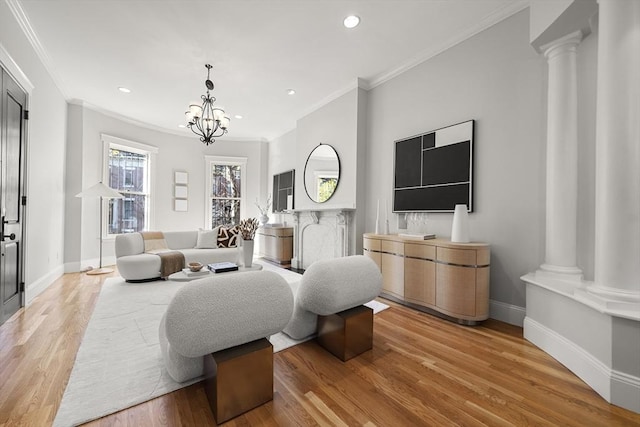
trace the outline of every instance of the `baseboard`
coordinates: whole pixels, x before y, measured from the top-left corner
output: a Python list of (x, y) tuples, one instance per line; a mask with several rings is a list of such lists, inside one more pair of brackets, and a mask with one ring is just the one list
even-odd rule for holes
[(612, 403), (640, 414), (640, 377), (636, 377), (625, 373), (613, 370), (611, 384), (611, 389)]
[[(527, 316), (524, 322), (524, 338), (528, 340), (546, 352), (574, 373), (604, 398), (607, 402), (611, 402), (611, 385), (614, 374), (614, 372), (602, 362), (578, 345), (561, 335)], [(640, 379), (636, 378), (635, 381), (640, 385)], [(632, 384), (627, 378), (626, 384)]]
[[(91, 259), (66, 263), (65, 262), (64, 269), (64, 273), (71, 273), (85, 271), (88, 267), (97, 268), (100, 264), (100, 258), (95, 258)], [(102, 264), (104, 266), (112, 266), (116, 264), (116, 259), (113, 255), (112, 257), (103, 257)]]
[(64, 273), (69, 273), (80, 272), (82, 267), (80, 262), (72, 262), (68, 263), (64, 263)]
[(526, 314), (526, 308), (493, 300), (490, 300), (490, 318), (502, 321), (517, 326), (523, 327)]
[(63, 275), (65, 271), (65, 265), (60, 265), (53, 270), (48, 273), (37, 280), (33, 282), (26, 288), (25, 293), (25, 305), (29, 305), (33, 299), (41, 293), (51, 285), (56, 280)]

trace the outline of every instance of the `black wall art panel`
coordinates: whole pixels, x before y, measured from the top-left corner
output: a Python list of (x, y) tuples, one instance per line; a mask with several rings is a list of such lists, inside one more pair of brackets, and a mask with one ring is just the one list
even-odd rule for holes
[[(295, 170), (292, 170), (278, 174), (273, 176), (273, 212), (278, 213), (285, 212), (294, 208), (293, 204), (295, 175)], [(288, 196), (291, 196), (291, 206), (287, 206)]]
[(453, 212), (456, 204), (466, 204), (470, 213), (473, 211), (473, 181), (474, 119), (465, 122), (395, 141), (394, 176), (394, 191), (393, 212)]

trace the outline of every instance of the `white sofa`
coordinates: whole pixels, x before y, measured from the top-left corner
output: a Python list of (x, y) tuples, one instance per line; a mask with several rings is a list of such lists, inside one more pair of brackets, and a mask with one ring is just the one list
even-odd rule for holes
[[(143, 237), (139, 232), (116, 235), (115, 246), (116, 262), (119, 273), (126, 281), (141, 281), (159, 278), (161, 265), (160, 257), (150, 253), (145, 253)], [(169, 249), (182, 252), (185, 258), (185, 265), (191, 262), (198, 262), (204, 264), (223, 262), (239, 262), (239, 248), (235, 247), (229, 248), (196, 248), (198, 241), (198, 230), (192, 231), (164, 232), (164, 237)]]

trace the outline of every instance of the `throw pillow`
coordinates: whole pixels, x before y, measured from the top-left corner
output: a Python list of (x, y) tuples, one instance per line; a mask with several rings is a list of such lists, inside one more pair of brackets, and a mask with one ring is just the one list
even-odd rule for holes
[(162, 232), (144, 231), (139, 233), (143, 236), (144, 245), (145, 253), (155, 253), (169, 250), (166, 241)]
[(221, 226), (219, 228), (217, 240), (217, 248), (226, 248), (237, 247), (240, 231), (237, 226), (227, 227)]
[(214, 249), (218, 247), (218, 232), (219, 227), (217, 227), (212, 230), (207, 230), (199, 229), (197, 237), (197, 242), (195, 248), (198, 249)]

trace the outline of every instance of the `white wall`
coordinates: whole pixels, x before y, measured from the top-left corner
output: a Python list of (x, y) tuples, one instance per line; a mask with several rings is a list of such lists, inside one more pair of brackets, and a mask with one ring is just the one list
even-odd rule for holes
[[(545, 179), (545, 87), (546, 62), (529, 44), (528, 13), (526, 9), (370, 91), (368, 100), (366, 218), (367, 230), (374, 230), (376, 200), (388, 201), (391, 231), (396, 232), (395, 217), (390, 213), (393, 181), (394, 140), (472, 119), (476, 120), (475, 141), (474, 212), (469, 215), (471, 239), (491, 244), (491, 299), (520, 307), (525, 307), (525, 288), (519, 277), (537, 268), (541, 263), (544, 247)], [(440, 237), (450, 238), (452, 214), (428, 214), (430, 231)]]
[[(259, 141), (233, 141), (218, 140), (208, 148), (194, 136), (180, 136), (136, 125), (85, 107), (75, 106), (82, 109), (82, 114), (70, 114), (70, 133), (82, 132), (81, 148), (82, 158), (80, 174), (70, 165), (72, 176), (81, 176), (83, 190), (102, 180), (102, 133), (120, 138), (157, 147), (158, 153), (155, 158), (155, 174), (153, 199), (154, 219), (150, 229), (163, 231), (186, 230), (205, 227), (206, 177), (204, 155), (247, 157), (247, 185), (246, 204), (242, 217), (256, 217), (260, 214), (254, 203), (256, 198), (266, 196), (267, 186), (264, 178), (267, 173), (267, 144)], [(99, 252), (98, 201), (82, 200), (80, 211), (81, 221), (71, 225), (67, 232), (67, 236), (81, 235), (80, 260), (75, 253), (69, 253), (65, 261), (72, 270), (81, 261), (83, 267), (89, 264), (96, 264)], [(189, 175), (188, 193), (188, 212), (177, 212), (173, 210), (173, 183), (175, 171), (186, 171)], [(114, 263), (113, 240), (106, 240), (103, 249), (104, 264)], [(75, 193), (77, 183), (68, 180), (67, 201), (72, 204)]]
[(25, 258), (26, 299), (30, 300), (62, 273), (64, 246), (64, 185), (66, 122), (67, 109), (65, 99), (56, 86), (15, 20), (5, 1), (0, 3), (0, 42), (8, 54), (34, 86), (29, 102), (30, 118), (28, 125), (27, 194), (28, 202), (26, 215)]
[[(295, 193), (296, 197), (296, 209), (309, 209), (321, 207), (355, 208), (357, 187), (356, 177), (357, 149), (357, 123), (358, 118), (357, 109), (358, 89), (354, 89), (349, 92), (297, 121), (297, 133), (296, 172), (299, 168), (300, 173), (296, 173)], [(306, 194), (304, 186), (304, 166), (309, 155), (319, 143), (332, 145), (338, 154), (340, 161), (340, 179), (335, 193), (327, 202), (320, 204), (313, 202)]]

